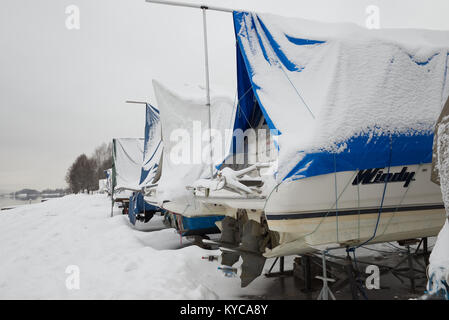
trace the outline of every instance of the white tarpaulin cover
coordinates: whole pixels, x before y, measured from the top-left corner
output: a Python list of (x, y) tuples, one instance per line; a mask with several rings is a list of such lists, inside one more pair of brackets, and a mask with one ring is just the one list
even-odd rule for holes
[[(210, 156), (208, 126), (208, 106), (206, 106), (206, 92), (203, 87), (186, 85), (181, 87), (176, 86), (176, 94), (157, 81), (152, 81), (159, 108), (162, 128), (162, 138), (164, 145), (162, 172), (157, 191), (159, 201), (184, 198), (188, 194), (185, 188), (198, 179), (210, 177)], [(226, 94), (219, 94), (211, 89), (211, 117), (213, 160), (214, 167), (223, 161), (224, 154), (228, 154), (230, 137), (226, 137), (225, 129), (232, 129), (233, 107), (233, 100)]]
[(141, 175), (142, 163), (143, 159), (144, 139), (138, 138), (117, 138), (113, 140), (113, 180), (114, 190), (130, 189), (134, 190), (139, 189), (139, 184)]

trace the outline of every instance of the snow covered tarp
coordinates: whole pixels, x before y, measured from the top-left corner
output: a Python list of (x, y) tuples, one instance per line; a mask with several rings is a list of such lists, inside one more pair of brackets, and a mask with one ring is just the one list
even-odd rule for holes
[(208, 125), (209, 121), (208, 107), (206, 103), (206, 92), (203, 87), (187, 85), (181, 86), (175, 85), (175, 91), (170, 90), (160, 83), (153, 79), (153, 85), (159, 108), (162, 128), (162, 138), (164, 145), (164, 150), (162, 158), (162, 173), (158, 185), (157, 193), (160, 201), (168, 200), (173, 201), (192, 196), (186, 191), (186, 186), (191, 186), (197, 179), (210, 177), (211, 163), (214, 167), (222, 162), (224, 156), (228, 151), (231, 136), (226, 134), (226, 128), (231, 135), (233, 114), (233, 101), (228, 94), (211, 90), (211, 106), (212, 150), (213, 157), (211, 161)]
[(449, 93), (448, 70), (449, 32), (413, 30), (369, 30), (349, 24), (326, 24), (299, 19), (244, 12), (234, 12), (234, 23), (237, 42), (237, 67), (239, 110), (236, 114), (234, 129), (248, 129), (258, 121), (257, 113), (262, 113), (275, 138), (279, 151), (277, 180), (299, 179), (332, 172), (415, 164), (431, 162), (433, 131), (434, 124)]
[(144, 187), (152, 184), (157, 174), (162, 154), (163, 148), (161, 126), (160, 118), (158, 109), (147, 103), (146, 108), (145, 135), (144, 142), (143, 163), (142, 165), (140, 181), (140, 186)]
[(438, 119), (435, 130), (435, 136), (433, 148), (432, 171), (432, 181), (440, 185), (443, 199), (445, 205), (447, 218), (445, 223), (438, 236), (437, 241), (432, 251), (429, 261), (428, 275), (429, 279), (427, 288), (429, 293), (435, 294), (439, 294), (449, 300), (449, 98)]
[(141, 174), (143, 157), (144, 139), (138, 138), (117, 138), (113, 140), (113, 172), (112, 177), (114, 193), (126, 190), (138, 190)]

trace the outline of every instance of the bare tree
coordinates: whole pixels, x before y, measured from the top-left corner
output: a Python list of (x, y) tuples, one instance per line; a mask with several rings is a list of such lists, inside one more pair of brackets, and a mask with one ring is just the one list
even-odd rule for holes
[(103, 143), (95, 149), (91, 157), (90, 158), (83, 154), (78, 157), (68, 170), (66, 177), (66, 181), (68, 184), (71, 192), (78, 193), (84, 190), (93, 191), (98, 189), (98, 180), (105, 178), (105, 170), (106, 170), (112, 167), (112, 143), (107, 144)]
[(77, 193), (84, 190), (92, 191), (98, 189), (98, 183), (95, 160), (88, 158), (84, 153), (78, 157), (69, 169), (66, 176), (66, 180), (72, 192)]
[(92, 158), (95, 162), (96, 166), (96, 174), (97, 180), (105, 178), (105, 176), (104, 171), (112, 167), (112, 143), (107, 144), (103, 142), (103, 144), (96, 148), (92, 156)]

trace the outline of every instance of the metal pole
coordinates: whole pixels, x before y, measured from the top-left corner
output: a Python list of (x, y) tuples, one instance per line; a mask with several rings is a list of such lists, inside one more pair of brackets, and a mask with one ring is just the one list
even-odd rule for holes
[(201, 9), (214, 10), (212, 11), (232, 12), (236, 10), (220, 7), (214, 6), (210, 6), (202, 4), (195, 4), (179, 2), (175, 1), (155, 0), (146, 0), (146, 2), (159, 4), (175, 6), (186, 7)]
[(210, 155), (210, 171), (211, 179), (213, 176), (213, 154), (212, 147), (211, 124), (211, 110), (210, 97), (209, 74), (208, 55), (207, 32), (206, 14), (206, 10), (212, 10), (217, 11), (228, 12), (232, 13), (234, 10), (226, 8), (205, 5), (184, 3), (180, 2), (173, 1), (157, 0), (146, 0), (146, 2), (166, 5), (195, 8), (201, 9), (203, 14), (204, 45), (205, 55), (205, 63), (206, 85), (206, 105), (208, 108), (208, 117), (209, 133)]
[(144, 105), (148, 104), (148, 102), (140, 101), (127, 100), (126, 102), (125, 100), (125, 103), (132, 104), (146, 104)]
[(430, 265), (429, 264), (429, 260), (428, 247), (428, 238), (426, 237), (424, 238), (423, 239), (423, 247), (424, 261), (426, 266)]
[(210, 159), (210, 170), (211, 180), (213, 177), (213, 155), (212, 148), (211, 125), (211, 110), (210, 95), (209, 72), (208, 53), (207, 30), (206, 12), (206, 8), (202, 8), (203, 20), (204, 41), (205, 61), (205, 67), (206, 89), (206, 105), (208, 108), (208, 119), (209, 137)]
[(324, 280), (323, 285), (323, 297), (322, 295), (323, 300), (328, 300), (328, 294), (327, 277), (326, 260), (325, 256), (326, 252), (324, 251), (322, 255), (323, 276)]
[(306, 255), (305, 255), (301, 257), (301, 263), (303, 267), (304, 271), (305, 288), (305, 292), (310, 292), (312, 289), (312, 285), (311, 268), (311, 264), (310, 260), (311, 260), (310, 256)]
[(111, 199), (112, 203), (111, 204), (111, 210), (110, 217), (113, 217), (114, 199), (113, 197), (114, 195), (113, 196), (114, 190), (114, 188), (112, 188)]

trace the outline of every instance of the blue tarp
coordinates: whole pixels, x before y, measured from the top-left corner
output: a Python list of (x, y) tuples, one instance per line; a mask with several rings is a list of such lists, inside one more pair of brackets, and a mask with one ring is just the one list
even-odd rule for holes
[[(424, 58), (423, 62), (417, 62), (417, 58), (390, 39), (383, 41), (379, 35), (374, 38), (363, 30), (353, 30), (354, 40), (348, 39), (348, 32), (334, 36), (331, 25), (320, 25), (298, 19), (285, 18), (285, 28), (283, 18), (246, 12), (233, 12), (236, 44), (238, 97), (239, 101), (233, 130), (254, 128), (263, 116), (272, 133), (278, 137), (279, 144), (275, 143), (280, 155), (278, 180), (299, 179), (335, 172), (427, 163), (431, 162), (434, 123), (448, 94), (447, 72), (448, 68), (448, 45), (446, 41), (436, 53), (429, 53), (430, 58)], [(305, 126), (317, 135), (328, 129), (332, 114), (347, 114), (350, 119), (357, 110), (367, 113), (364, 120), (363, 114), (358, 117), (367, 122), (366, 126), (344, 122), (344, 117), (334, 117), (342, 122), (341, 128), (351, 128), (354, 134), (338, 140), (329, 147), (320, 148), (323, 143), (317, 139), (317, 149), (299, 142), (295, 145), (295, 134), (298, 139), (304, 135)], [(357, 69), (356, 64), (367, 65), (367, 71)], [(427, 104), (421, 116), (417, 109), (422, 107), (423, 101)], [(383, 68), (376, 73), (371, 71), (377, 65)], [(373, 44), (378, 44), (379, 52), (376, 56), (376, 47), (368, 47)], [(380, 120), (377, 124), (375, 118), (377, 109)], [(343, 66), (349, 58), (354, 60), (354, 66), (349, 62)], [(336, 125), (335, 136), (339, 134), (340, 128)], [(326, 27), (333, 36), (326, 36)], [(329, 139), (333, 138), (333, 132), (328, 132)], [(329, 80), (330, 75), (335, 77), (335, 82)], [(385, 113), (392, 116), (390, 120), (385, 117)], [(308, 28), (319, 31), (309, 32)], [(354, 92), (353, 88), (359, 88), (358, 92)], [(398, 128), (393, 127), (397, 121)]]
[(219, 230), (215, 223), (215, 222), (220, 221), (225, 218), (222, 216), (217, 216), (195, 217), (188, 217), (182, 216), (182, 228), (184, 231), (182, 234), (183, 236), (199, 234), (198, 235), (213, 233), (219, 233)]
[(146, 108), (145, 136), (144, 151), (144, 155), (140, 181), (140, 185), (143, 186), (151, 184), (154, 177), (158, 168), (159, 163), (163, 146), (162, 145), (159, 110), (147, 103)]
[(135, 192), (129, 199), (129, 203), (128, 214), (130, 222), (134, 225), (135, 225), (136, 219), (136, 215), (146, 212), (162, 211), (161, 210), (161, 209), (144, 201), (144, 198), (141, 192)]
[[(162, 150), (162, 144), (160, 132), (160, 123), (159, 110), (151, 105), (146, 103), (146, 116), (144, 138), (143, 162), (142, 164), (139, 184), (141, 188), (153, 183), (153, 179), (157, 171)], [(134, 225), (136, 221), (136, 215), (146, 212), (155, 211), (161, 211), (161, 209), (144, 201), (143, 193), (139, 192), (134, 192), (130, 198), (128, 215), (131, 223)]]

